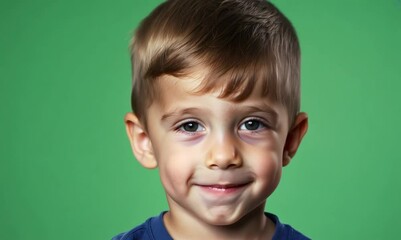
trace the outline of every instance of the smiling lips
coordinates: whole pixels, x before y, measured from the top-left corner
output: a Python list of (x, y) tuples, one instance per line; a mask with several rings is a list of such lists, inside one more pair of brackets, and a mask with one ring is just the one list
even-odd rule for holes
[(198, 185), (201, 189), (207, 192), (217, 194), (223, 194), (233, 193), (238, 191), (244, 188), (249, 183), (245, 183), (241, 184), (224, 184), (202, 185)]

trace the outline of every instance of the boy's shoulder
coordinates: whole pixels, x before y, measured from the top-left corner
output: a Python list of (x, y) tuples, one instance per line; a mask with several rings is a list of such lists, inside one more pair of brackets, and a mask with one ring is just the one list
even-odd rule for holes
[(273, 236), (273, 240), (287, 240), (285, 239), (292, 240), (307, 240), (311, 238), (307, 237), (290, 226), (291, 225), (281, 223), (276, 215), (269, 213), (265, 213), (266, 216), (274, 222), (275, 226), (275, 232)]
[[(114, 237), (112, 240), (138, 240), (136, 239), (145, 240), (174, 240), (169, 234), (163, 223), (163, 216), (165, 212), (163, 212), (158, 216), (152, 217), (148, 219), (142, 224), (125, 233), (122, 233)], [(293, 228), (289, 225), (281, 223), (276, 215), (270, 213), (266, 213), (266, 216), (272, 220), (275, 224), (275, 232), (272, 240), (282, 240), (286, 239), (293, 240), (306, 240), (310, 239), (299, 232)]]

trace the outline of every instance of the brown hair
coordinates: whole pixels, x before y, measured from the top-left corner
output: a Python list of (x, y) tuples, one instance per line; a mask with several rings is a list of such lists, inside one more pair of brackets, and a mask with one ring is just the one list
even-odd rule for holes
[(142, 121), (146, 123), (146, 110), (157, 97), (157, 86), (161, 76), (166, 75), (172, 75), (177, 77), (189, 75), (196, 66), (207, 66), (208, 74), (199, 86), (198, 93), (206, 93), (217, 89), (222, 90), (220, 97), (240, 101), (246, 98), (254, 89), (256, 82), (261, 81), (263, 94), (267, 97), (285, 106), (288, 112), (290, 124), (299, 111), (300, 105), (300, 50), (298, 40), (294, 29), (288, 19), (272, 4), (263, 0), (168, 0), (160, 5), (146, 18), (142, 22), (134, 35), (131, 45), (131, 56), (133, 75), (133, 85), (131, 102), (133, 110)]

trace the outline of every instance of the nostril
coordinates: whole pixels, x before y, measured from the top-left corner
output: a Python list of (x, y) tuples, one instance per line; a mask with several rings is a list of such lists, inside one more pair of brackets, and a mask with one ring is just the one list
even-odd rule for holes
[(206, 162), (207, 167), (211, 169), (227, 169), (240, 167), (242, 165), (242, 161), (240, 157), (237, 155), (234, 156), (230, 158), (218, 158), (214, 157), (208, 158)]
[(227, 166), (228, 170), (230, 168), (236, 168), (241, 165), (237, 164), (231, 163), (233, 164), (231, 164)]
[(236, 142), (235, 142), (233, 137), (225, 135), (227, 136), (222, 137), (220, 141), (213, 141), (214, 144), (211, 143), (209, 150), (206, 157), (206, 164), (208, 168), (213, 169), (217, 168), (222, 169), (235, 168), (242, 165), (242, 159), (239, 153), (239, 150)]

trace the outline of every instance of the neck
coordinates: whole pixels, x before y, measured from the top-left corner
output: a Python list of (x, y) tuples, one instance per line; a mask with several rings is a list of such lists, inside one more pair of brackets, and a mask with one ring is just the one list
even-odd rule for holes
[(196, 240), (198, 239), (202, 240), (207, 239), (219, 239), (223, 240), (228, 239), (250, 239), (254, 240), (261, 239), (271, 239), (274, 233), (275, 227), (273, 222), (264, 215), (264, 204), (262, 204), (238, 221), (230, 225), (215, 225), (207, 223), (189, 214), (178, 214), (172, 211), (168, 212), (164, 215), (164, 222), (170, 234), (173, 238), (178, 240), (183, 239), (192, 239)]

